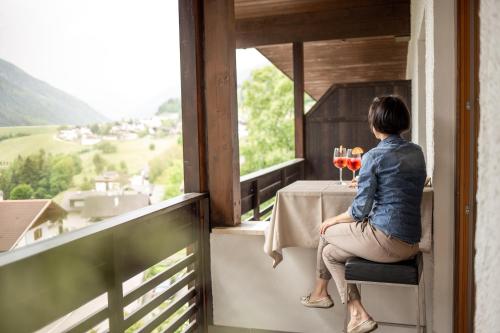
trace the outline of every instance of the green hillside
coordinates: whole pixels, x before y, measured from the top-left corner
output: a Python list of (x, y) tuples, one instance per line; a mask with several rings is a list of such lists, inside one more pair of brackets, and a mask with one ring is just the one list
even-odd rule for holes
[[(25, 156), (35, 154), (41, 149), (53, 154), (77, 154), (82, 158), (84, 170), (85, 171), (92, 166), (92, 158), (94, 154), (99, 152), (95, 146), (84, 146), (74, 142), (63, 141), (56, 138), (57, 126), (43, 126), (39, 127), (22, 127), (0, 128), (0, 136), (15, 133), (27, 134), (23, 136), (0, 141), (0, 162), (12, 162), (18, 155)], [(131, 141), (118, 141), (111, 143), (118, 148), (116, 152), (109, 154), (103, 154), (104, 159), (109, 163), (118, 164), (123, 160), (126, 164), (128, 169), (132, 174), (139, 171), (152, 159), (158, 156), (171, 147), (175, 142), (175, 138), (153, 138), (145, 137)], [(149, 150), (151, 144), (155, 145), (155, 150)]]
[(60, 125), (64, 124), (79, 125), (102, 122), (107, 121), (106, 117), (97, 112), (84, 102), (46, 83), (31, 76), (16, 66), (10, 63), (0, 59), (0, 126), (50, 125)]

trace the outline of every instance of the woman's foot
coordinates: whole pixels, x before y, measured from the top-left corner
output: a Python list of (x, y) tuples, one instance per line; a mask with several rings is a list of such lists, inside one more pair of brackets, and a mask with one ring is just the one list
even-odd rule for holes
[(352, 324), (351, 325), (352, 321), (348, 326), (347, 331), (347, 333), (367, 333), (375, 331), (378, 327), (377, 323), (376, 323), (373, 319), (369, 318), (365, 320), (358, 323)]
[(347, 333), (365, 333), (374, 331), (377, 327), (377, 323), (371, 318), (364, 308), (360, 300), (361, 299), (354, 299), (348, 302), (348, 307), (350, 314), (350, 321), (347, 328)]
[(334, 302), (328, 294), (325, 296), (315, 296), (311, 293), (310, 295), (302, 297), (301, 302), (304, 306), (308, 307), (319, 308), (330, 308), (334, 306)]

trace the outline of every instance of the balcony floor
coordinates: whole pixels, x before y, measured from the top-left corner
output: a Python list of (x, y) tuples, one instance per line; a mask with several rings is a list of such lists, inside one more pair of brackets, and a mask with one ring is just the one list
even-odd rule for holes
[(277, 331), (263, 330), (258, 329), (240, 328), (236, 327), (220, 326), (209, 326), (209, 333), (294, 333), (292, 332)]

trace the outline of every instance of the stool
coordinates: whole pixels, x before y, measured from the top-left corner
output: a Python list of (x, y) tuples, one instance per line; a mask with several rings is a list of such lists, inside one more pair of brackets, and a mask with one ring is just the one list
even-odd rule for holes
[[(378, 263), (359, 258), (349, 258), (345, 264), (345, 278), (347, 283), (357, 284), (398, 286), (411, 287), (415, 288), (417, 301), (416, 325), (385, 322), (376, 322), (381, 325), (410, 328), (416, 328), (417, 332), (426, 331), (425, 304), (425, 290), (424, 279), (422, 278), (423, 264), (422, 253), (418, 253), (413, 259), (395, 263)], [(422, 303), (420, 298), (421, 288), (423, 292)], [(346, 326), (347, 322), (348, 311), (346, 311)], [(423, 316), (423, 325), (420, 323)]]

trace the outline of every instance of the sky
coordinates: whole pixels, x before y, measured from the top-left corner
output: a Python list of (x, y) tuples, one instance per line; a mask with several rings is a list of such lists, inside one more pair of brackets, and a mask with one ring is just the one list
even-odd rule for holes
[[(177, 0), (0, 0), (0, 58), (12, 63), (34, 76), (86, 102), (103, 114), (114, 119), (132, 115), (151, 114), (168, 98), (180, 96), (180, 74)], [(239, 84), (248, 77), (252, 70), (270, 63), (254, 49), (237, 50), (237, 72)]]

